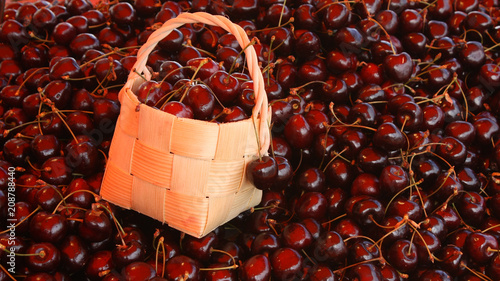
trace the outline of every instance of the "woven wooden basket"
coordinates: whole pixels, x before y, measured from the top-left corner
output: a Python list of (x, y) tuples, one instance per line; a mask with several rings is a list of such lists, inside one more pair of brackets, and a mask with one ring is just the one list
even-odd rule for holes
[[(259, 203), (261, 199), (262, 192), (254, 187), (245, 176), (247, 164), (260, 154), (266, 154), (270, 141), (268, 124), (269, 108), (262, 75), (255, 51), (243, 29), (226, 18), (200, 12), (198, 13), (184, 13), (166, 22), (150, 36), (147, 42), (140, 48), (134, 69), (144, 77), (132, 71), (119, 95), (121, 110), (112, 141), (101, 191), (102, 198), (122, 207), (132, 209), (163, 222), (170, 226), (193, 236), (200, 237)], [(253, 80), (256, 105), (250, 118), (242, 121), (219, 124), (197, 120), (181, 118), (153, 108), (139, 102), (134, 92), (141, 83), (152, 78), (146, 67), (147, 58), (159, 41), (166, 37), (174, 29), (187, 23), (200, 23), (222, 27), (234, 35), (244, 50), (249, 73)]]

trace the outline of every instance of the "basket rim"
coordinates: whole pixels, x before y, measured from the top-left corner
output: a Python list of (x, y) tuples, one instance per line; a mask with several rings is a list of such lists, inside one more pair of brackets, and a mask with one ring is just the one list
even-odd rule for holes
[[(159, 41), (169, 35), (172, 30), (183, 25), (193, 23), (202, 23), (214, 26), (218, 26), (233, 34), (240, 45), (244, 50), (248, 69), (251, 79), (252, 77), (255, 96), (255, 105), (253, 109), (251, 118), (254, 123), (255, 130), (258, 135), (259, 149), (259, 153), (265, 155), (270, 145), (270, 136), (268, 120), (271, 115), (271, 108), (268, 103), (264, 80), (258, 61), (255, 50), (248, 37), (245, 30), (240, 26), (232, 22), (227, 18), (223, 16), (210, 14), (203, 12), (199, 12), (193, 13), (185, 12), (167, 21), (150, 35), (147, 41), (139, 50), (137, 55), (137, 59), (128, 77), (127, 81), (120, 92), (119, 96), (120, 102), (125, 96), (138, 106), (142, 104), (131, 90), (140, 80), (147, 81), (151, 80), (151, 74), (146, 67), (148, 56), (155, 48)], [(208, 121), (194, 119), (197, 121), (207, 123), (212, 123)], [(259, 126), (257, 133), (257, 122)], [(241, 122), (246, 120), (236, 121)]]

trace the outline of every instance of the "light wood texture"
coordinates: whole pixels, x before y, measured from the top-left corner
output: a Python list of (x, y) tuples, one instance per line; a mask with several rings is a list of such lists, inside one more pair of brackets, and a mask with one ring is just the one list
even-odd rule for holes
[[(101, 190), (101, 197), (122, 207), (132, 209), (166, 223), (172, 227), (194, 236), (201, 237), (246, 210), (258, 204), (261, 200), (262, 192), (254, 187), (245, 177), (247, 164), (261, 154), (266, 154), (270, 143), (268, 120), (270, 113), (262, 75), (255, 51), (243, 29), (226, 18), (205, 13), (184, 13), (168, 21), (160, 28), (151, 34), (148, 40), (139, 50), (136, 63), (125, 85), (119, 95), (121, 110), (110, 149), (109, 157)], [(250, 118), (239, 122), (219, 124), (198, 120), (179, 118), (140, 103), (134, 93), (138, 86), (151, 76), (146, 66), (147, 58), (158, 42), (166, 36), (174, 29), (184, 24), (198, 22), (222, 27), (234, 35), (244, 50), (248, 68), (253, 81), (256, 105)]]

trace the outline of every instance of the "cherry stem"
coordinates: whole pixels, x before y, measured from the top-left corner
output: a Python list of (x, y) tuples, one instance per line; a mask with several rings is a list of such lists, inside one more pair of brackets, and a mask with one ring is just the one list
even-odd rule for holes
[(212, 271), (223, 270), (227, 270), (225, 269), (230, 270), (237, 269), (239, 266), (236, 264), (233, 265), (224, 267), (210, 268), (199, 268), (200, 271)]
[(80, 69), (88, 64), (98, 60), (109, 56), (113, 54), (117, 54), (122, 51), (130, 49), (137, 49), (141, 47), (142, 46), (129, 46), (131, 47), (115, 48), (110, 52), (96, 57), (88, 61), (87, 61), (81, 65), (80, 64)]
[[(17, 281), (11, 273), (6, 269), (5, 268), (2, 264), (0, 264), (0, 268), (1, 268), (3, 272), (4, 271), (7, 276), (14, 281)], [(1, 18), (0, 16), (0, 24), (2, 19), (3, 19), (3, 14)], [(4, 4), (0, 3), (0, 7), (3, 7), (3, 5)], [(2, 1), (4, 0), (0, 0)]]
[(345, 214), (340, 215), (333, 219), (323, 223), (322, 224), (323, 227), (328, 224), (329, 225), (333, 222), (339, 219), (347, 216), (346, 212)]
[(302, 252), (306, 257), (313, 265), (317, 265), (317, 263), (309, 256), (305, 250), (306, 249), (301, 249)]
[(272, 30), (277, 28), (285, 26), (293, 22), (294, 22), (294, 18), (292, 16), (286, 23), (282, 24), (279, 25), (275, 27), (271, 27), (265, 28), (258, 30), (253, 30), (246, 32), (250, 34), (259, 32), (264, 31)]
[(13, 254), (16, 256), (27, 257), (34, 256), (38, 256), (42, 258), (43, 258), (46, 256), (46, 252), (43, 250), (39, 251), (41, 252), (30, 254), (25, 254), (13, 252), (6, 248), (8, 247), (4, 246), (6, 245), (0, 244), (0, 249), (9, 254)]
[[(423, 179), (419, 180), (419, 181), (409, 185), (405, 187), (396, 193), (390, 200), (387, 204), (388, 207), (392, 202), (394, 200), (402, 193), (408, 189), (412, 188), (413, 186), (417, 186), (423, 182)], [(389, 208), (386, 208), (385, 213), (386, 214), (388, 209)]]
[(15, 229), (17, 227), (25, 221), (27, 220), (33, 215), (41, 209), (41, 207), (39, 206), (34, 210), (27, 216), (17, 223), (12, 227), (10, 227), (5, 230), (0, 232), (0, 235), (8, 232), (12, 230), (10, 229)]
[(491, 279), (487, 276), (470, 268), (466, 265), (464, 264), (460, 264), (474, 275), (483, 280), (488, 281), (492, 281), (492, 279)]
[(391, 37), (390, 35), (382, 25), (377, 21), (370, 16), (369, 15), (368, 20), (373, 22), (376, 23), (385, 34), (387, 37), (387, 38), (389, 41), (393, 54), (397, 54), (397, 53), (391, 39)]
[[(254, 39), (253, 39), (243, 48), (242, 49), (238, 54), (238, 56), (234, 59), (228, 72), (228, 77), (225, 78), (228, 80), (229, 78), (229, 75), (233, 72), (237, 65), (237, 58), (243, 56), (243, 54), (249, 46), (252, 46), (256, 44), (256, 40)], [(225, 81), (227, 82), (229, 81)]]
[(413, 224), (409, 224), (412, 229), (413, 227), (414, 233), (416, 233), (418, 235), (424, 244), (427, 251), (429, 255), (429, 257), (432, 263), (434, 263), (435, 258), (433, 254), (431, 252), (426, 241), (425, 240), (422, 236), (420, 232), (418, 232), (418, 230)]
[(100, 197), (99, 195), (89, 190), (76, 190), (66, 195), (56, 206), (53, 211), (52, 214), (54, 214), (58, 211), (60, 210), (60, 205), (64, 203), (65, 205), (65, 201), (71, 196), (77, 193), (81, 192), (85, 193), (89, 193), (93, 195), (96, 199), (96, 201), (98, 201)]
[(357, 263), (351, 264), (347, 266), (334, 271), (332, 272), (334, 273), (338, 273), (345, 270), (346, 269), (351, 268), (357, 266), (361, 264), (368, 263), (376, 261), (382, 261), (382, 259), (381, 257), (377, 257), (377, 258), (370, 259), (362, 261)]
[[(24, 127), (28, 125), (35, 124), (39, 124), (42, 122), (39, 120), (34, 120), (32, 121), (26, 122), (9, 129), (8, 129), (3, 132), (3, 136), (4, 138), (11, 132), (17, 129)], [(43, 121), (46, 123), (47, 123), (51, 122), (48, 120)]]
[(323, 172), (325, 172), (328, 166), (338, 157), (344, 160), (344, 161), (349, 162), (348, 159), (347, 159), (341, 155), (344, 152), (349, 148), (345, 147), (342, 151), (339, 152), (333, 151), (334, 155), (335, 154), (332, 158), (326, 165), (323, 169)]
[(227, 255), (232, 259), (233, 263), (233, 265), (237, 265), (236, 261), (233, 255), (232, 255), (228, 252), (222, 250), (211, 248), (210, 247), (210, 251), (211, 253), (216, 252), (222, 253)]
[(158, 258), (160, 246), (161, 246), (163, 268), (162, 266), (162, 279), (164, 276), (165, 267), (166, 259), (165, 249), (164, 242), (164, 238), (163, 236), (159, 238), (156, 249), (155, 260), (155, 269), (157, 273), (158, 271)]
[(500, 224), (496, 224), (498, 225), (494, 225), (485, 229), (481, 231), (481, 233), (485, 233), (497, 227), (500, 227)]

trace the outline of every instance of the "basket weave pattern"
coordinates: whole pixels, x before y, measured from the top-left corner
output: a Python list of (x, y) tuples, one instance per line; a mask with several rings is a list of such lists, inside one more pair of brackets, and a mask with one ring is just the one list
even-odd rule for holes
[[(132, 209), (166, 223), (172, 227), (194, 236), (201, 237), (246, 210), (260, 203), (262, 193), (245, 178), (246, 166), (260, 153), (265, 154), (269, 146), (270, 140), (267, 122), (269, 111), (262, 75), (253, 46), (248, 46), (250, 42), (244, 30), (224, 17), (201, 13), (184, 13), (167, 22), (152, 34), (138, 52), (137, 61), (125, 85), (120, 92), (121, 111), (115, 129), (101, 191), (101, 195), (104, 199), (122, 207)], [(255, 100), (256, 104), (251, 118), (238, 122), (218, 124), (199, 120), (179, 118), (139, 102), (134, 92), (141, 83), (152, 78), (146, 67), (147, 58), (158, 42), (168, 35), (172, 30), (187, 23), (200, 23), (219, 26), (233, 34), (244, 50), (249, 72), (254, 82)], [(258, 132), (259, 148), (256, 133)]]

